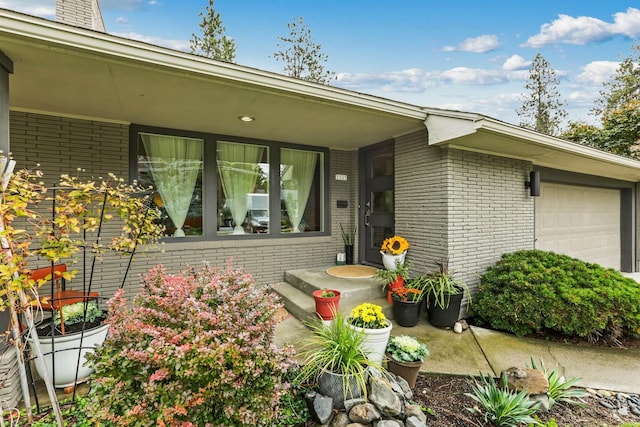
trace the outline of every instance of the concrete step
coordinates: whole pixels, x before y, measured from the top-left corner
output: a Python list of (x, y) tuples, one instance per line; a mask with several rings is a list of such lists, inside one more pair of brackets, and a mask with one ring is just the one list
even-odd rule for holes
[(347, 316), (353, 308), (364, 302), (368, 302), (380, 305), (387, 317), (391, 318), (391, 305), (387, 302), (380, 283), (372, 279), (348, 279), (338, 278), (328, 275), (325, 267), (316, 269), (292, 270), (285, 272), (285, 281), (274, 284), (271, 287), (281, 298), (286, 309), (295, 317), (304, 322), (309, 322), (317, 319), (315, 312), (315, 304), (312, 294), (315, 290), (326, 288), (337, 290), (341, 292), (341, 297), (338, 309), (341, 314)]

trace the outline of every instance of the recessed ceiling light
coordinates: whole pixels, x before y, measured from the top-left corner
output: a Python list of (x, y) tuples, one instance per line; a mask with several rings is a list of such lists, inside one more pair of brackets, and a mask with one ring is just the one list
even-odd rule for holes
[(250, 116), (239, 116), (238, 119), (244, 122), (251, 122), (255, 120), (255, 118)]

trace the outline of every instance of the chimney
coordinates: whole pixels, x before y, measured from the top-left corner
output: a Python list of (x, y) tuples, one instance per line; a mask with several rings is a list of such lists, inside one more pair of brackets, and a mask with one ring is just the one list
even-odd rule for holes
[(106, 32), (98, 1), (99, 0), (56, 0), (56, 21), (75, 26), (103, 32)]

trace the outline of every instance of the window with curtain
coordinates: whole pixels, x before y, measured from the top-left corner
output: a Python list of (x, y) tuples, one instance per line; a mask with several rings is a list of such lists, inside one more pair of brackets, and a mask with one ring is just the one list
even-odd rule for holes
[(281, 224), (281, 233), (299, 233), (317, 231), (323, 231), (324, 181), (323, 183), (324, 157), (323, 152), (284, 148), (280, 152), (281, 161), (280, 169)]
[(152, 186), (155, 190), (154, 201), (160, 208), (163, 214), (162, 221), (166, 224), (167, 235), (176, 237), (195, 236), (203, 235), (203, 187), (202, 182), (203, 160), (203, 140), (176, 136), (162, 135), (147, 133), (140, 133), (138, 148), (138, 181), (145, 186)]
[(218, 235), (250, 235), (260, 233), (269, 233), (271, 217), (269, 210), (269, 155), (268, 147), (260, 145), (223, 141), (218, 141), (216, 154), (218, 179), (217, 204), (218, 214)]

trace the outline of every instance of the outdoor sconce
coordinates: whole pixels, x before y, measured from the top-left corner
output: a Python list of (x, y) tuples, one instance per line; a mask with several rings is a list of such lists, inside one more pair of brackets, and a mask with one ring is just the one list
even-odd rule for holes
[(540, 196), (540, 171), (531, 171), (529, 174), (529, 181), (525, 181), (525, 188), (530, 190), (530, 196)]

